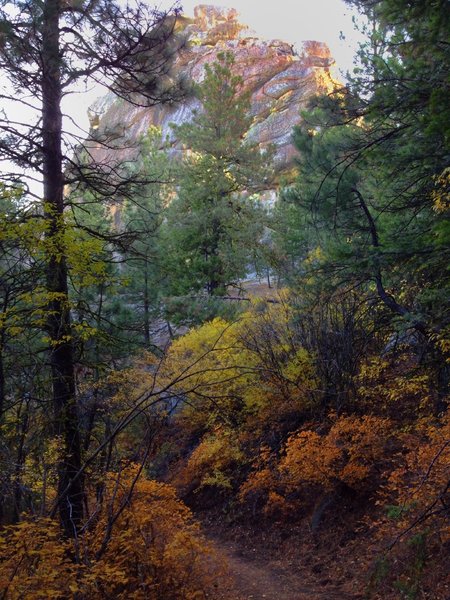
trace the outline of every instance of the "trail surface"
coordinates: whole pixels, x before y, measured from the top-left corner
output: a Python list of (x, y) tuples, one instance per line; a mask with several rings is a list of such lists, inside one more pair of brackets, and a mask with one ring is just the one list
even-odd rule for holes
[(218, 540), (217, 538), (212, 540), (219, 554), (227, 565), (231, 581), (230, 585), (221, 591), (220, 597), (224, 600), (356, 600), (359, 596), (350, 595), (342, 590), (332, 587), (331, 582), (324, 580), (322, 585), (308, 582), (305, 577), (297, 572), (290, 563), (285, 564), (259, 558), (251, 555), (249, 550), (244, 550), (233, 542)]

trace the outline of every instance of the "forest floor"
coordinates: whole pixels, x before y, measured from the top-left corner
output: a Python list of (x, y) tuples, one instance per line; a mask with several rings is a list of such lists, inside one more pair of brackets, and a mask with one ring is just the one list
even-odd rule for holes
[(208, 519), (202, 519), (204, 532), (216, 550), (219, 560), (227, 571), (229, 575), (220, 586), (221, 588), (218, 597), (222, 600), (356, 600), (364, 598), (364, 594), (349, 592), (345, 585), (335, 581), (332, 575), (327, 576), (327, 564), (317, 566), (310, 556), (302, 559), (300, 547), (296, 556), (294, 547), (283, 556), (276, 547), (278, 541), (268, 538), (264, 539), (257, 535), (253, 546), (248, 531), (242, 531), (238, 528), (215, 523)]
[(292, 565), (288, 563), (283, 564), (278, 561), (266, 560), (251, 556), (236, 544), (219, 545), (216, 539), (215, 544), (219, 556), (223, 559), (230, 576), (230, 583), (223, 588), (218, 596), (226, 600), (352, 600), (359, 597), (351, 595), (338, 588), (333, 588), (326, 584), (322, 587), (305, 579), (302, 575), (292, 570)]

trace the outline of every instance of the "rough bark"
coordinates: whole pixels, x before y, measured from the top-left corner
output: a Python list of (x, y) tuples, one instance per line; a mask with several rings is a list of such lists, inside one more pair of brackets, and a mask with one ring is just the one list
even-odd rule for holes
[(49, 358), (52, 376), (52, 395), (54, 415), (54, 433), (61, 437), (62, 449), (58, 469), (58, 491), (59, 513), (63, 530), (67, 536), (75, 537), (83, 516), (83, 492), (81, 479), (75, 476), (81, 466), (81, 456), (79, 426), (76, 402), (75, 379), (70, 311), (68, 299), (68, 276), (66, 250), (63, 241), (64, 183), (62, 161), (62, 124), (61, 103), (62, 95), (59, 38), (59, 20), (62, 8), (60, 0), (45, 0), (43, 16), (42, 67), (42, 133), (45, 216), (48, 223), (46, 281), (49, 298), (47, 309), (47, 328), (50, 346)]

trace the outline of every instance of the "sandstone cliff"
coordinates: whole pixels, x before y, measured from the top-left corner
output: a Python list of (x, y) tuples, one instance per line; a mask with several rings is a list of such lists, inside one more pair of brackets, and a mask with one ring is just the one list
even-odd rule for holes
[[(205, 63), (215, 62), (218, 52), (231, 51), (235, 54), (236, 71), (243, 77), (246, 88), (251, 91), (252, 112), (254, 119), (248, 137), (264, 146), (271, 143), (277, 147), (276, 160), (278, 168), (288, 167), (296, 153), (291, 144), (292, 127), (299, 122), (299, 112), (311, 95), (333, 89), (334, 83), (330, 70), (334, 62), (325, 43), (307, 40), (296, 52), (291, 45), (279, 40), (260, 40), (238, 21), (238, 13), (234, 10), (201, 5), (196, 8), (193, 18), (182, 17), (181, 25), (185, 30), (190, 42), (185, 50), (178, 57), (174, 68), (198, 82), (202, 80)], [(100, 133), (106, 130), (118, 131), (123, 141), (133, 141), (146, 132), (151, 124), (162, 128), (163, 138), (168, 138), (173, 148), (178, 146), (170, 123), (179, 124), (190, 119), (193, 110), (198, 108), (196, 99), (190, 98), (177, 105), (167, 104), (150, 108), (139, 108), (116, 98), (110, 94), (96, 102), (90, 109), (91, 122)], [(107, 150), (97, 147), (94, 153), (97, 160), (107, 160)], [(133, 159), (133, 149), (124, 150), (121, 159)]]

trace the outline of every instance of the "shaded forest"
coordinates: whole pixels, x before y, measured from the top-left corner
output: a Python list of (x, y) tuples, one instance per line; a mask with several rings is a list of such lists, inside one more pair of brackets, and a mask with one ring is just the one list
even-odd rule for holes
[[(297, 152), (293, 168), (278, 169), (273, 146), (255, 143), (247, 134), (253, 120), (250, 99), (232, 53), (225, 51), (204, 68), (202, 83), (194, 83), (172, 69), (176, 58), (189, 44), (178, 7), (163, 13), (138, 2), (133, 8), (108, 0), (0, 1), (1, 98), (6, 110), (0, 115), (0, 533), (0, 592), (5, 599), (69, 598), (234, 599), (251, 597), (225, 564), (221, 545), (230, 540), (255, 554), (255, 561), (301, 578), (282, 598), (449, 599), (448, 554), (450, 544), (449, 297), (449, 10), (445, 0), (412, 3), (405, 0), (346, 0), (361, 15), (366, 38), (347, 83), (310, 99), (291, 135)], [(172, 127), (183, 150), (177, 154), (155, 126), (135, 142), (133, 160), (123, 160), (124, 138), (93, 120), (90, 131), (68, 134), (63, 116), (64, 98), (97, 81), (120, 101), (140, 108), (175, 103), (194, 97), (199, 107), (190, 120)], [(261, 191), (276, 187), (277, 201), (269, 206)], [(19, 116), (6, 118), (11, 105)]]

